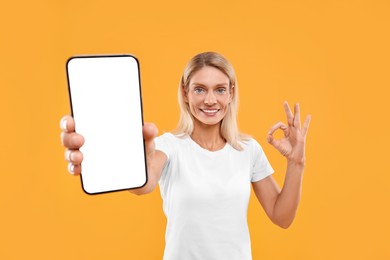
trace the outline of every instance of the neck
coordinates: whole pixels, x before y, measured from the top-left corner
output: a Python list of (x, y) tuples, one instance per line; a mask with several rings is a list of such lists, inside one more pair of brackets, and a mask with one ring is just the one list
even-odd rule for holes
[(225, 146), (226, 142), (226, 141), (222, 136), (220, 130), (220, 123), (219, 123), (215, 125), (209, 125), (203, 124), (199, 122), (194, 122), (194, 129), (191, 135), (191, 138), (199, 145), (203, 148), (208, 150), (211, 151), (216, 151), (221, 149)]

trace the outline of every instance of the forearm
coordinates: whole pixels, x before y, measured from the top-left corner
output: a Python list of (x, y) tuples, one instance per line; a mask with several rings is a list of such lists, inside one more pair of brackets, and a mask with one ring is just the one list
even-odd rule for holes
[(144, 195), (150, 193), (154, 190), (157, 185), (157, 184), (156, 174), (154, 174), (155, 169), (150, 165), (148, 163), (147, 168), (147, 174), (148, 178), (147, 182), (143, 187), (129, 190), (129, 192), (134, 194), (137, 195)]
[(143, 195), (151, 193), (155, 188), (157, 184), (152, 181), (148, 180), (146, 184), (143, 187), (129, 190), (130, 193), (137, 195)]
[(300, 163), (292, 162), (288, 161), (287, 166), (286, 175), (283, 187), (275, 202), (273, 213), (274, 211), (273, 221), (280, 226), (284, 228), (288, 228), (294, 220), (298, 206), (300, 201), (302, 189), (302, 183), (304, 168), (304, 163)]
[(150, 193), (155, 189), (161, 176), (162, 170), (167, 160), (167, 156), (163, 153), (159, 151), (154, 151), (148, 155), (147, 158), (147, 174), (148, 178), (147, 183), (143, 187), (136, 189), (129, 190), (129, 193), (130, 192), (136, 195), (142, 195)]

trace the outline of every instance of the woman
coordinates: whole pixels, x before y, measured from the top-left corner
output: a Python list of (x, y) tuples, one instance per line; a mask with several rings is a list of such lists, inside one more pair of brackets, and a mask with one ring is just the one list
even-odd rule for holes
[[(305, 124), (301, 128), (299, 104), (294, 105), (294, 115), (285, 101), (284, 106), (287, 117), (287, 125), (279, 121), (268, 132), (267, 141), (277, 149), (287, 160), (287, 168), (284, 186), (281, 190), (272, 177), (273, 170), (259, 144), (253, 139), (239, 133), (236, 121), (236, 116), (238, 97), (238, 88), (233, 67), (225, 58), (216, 53), (207, 52), (196, 55), (187, 65), (182, 76), (178, 93), (181, 115), (178, 127), (174, 133), (167, 133), (156, 138), (157, 128), (153, 124), (145, 123), (143, 131), (146, 145), (148, 178), (148, 183), (143, 187), (129, 192), (139, 195), (152, 192), (159, 182), (164, 212), (167, 218), (166, 241), (164, 256), (165, 260), (180, 259), (251, 259), (251, 248), (247, 220), (247, 211), (251, 184), (259, 202), (272, 222), (283, 228), (288, 228), (292, 223), (300, 200), (302, 180), (305, 163), (305, 142), (311, 116), (306, 117)], [(83, 156), (78, 149), (83, 145), (84, 140), (82, 136), (74, 132), (74, 121), (69, 115), (61, 120), (61, 125), (64, 130), (61, 138), (67, 149), (64, 155), (69, 162), (69, 171), (76, 175), (80, 174)], [(278, 128), (284, 132), (284, 138), (277, 140), (273, 138), (273, 134)]]

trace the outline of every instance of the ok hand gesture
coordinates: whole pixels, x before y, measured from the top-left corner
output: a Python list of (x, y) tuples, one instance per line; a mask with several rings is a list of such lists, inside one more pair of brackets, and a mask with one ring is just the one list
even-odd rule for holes
[[(282, 155), (286, 157), (289, 162), (300, 163), (305, 163), (305, 149), (306, 137), (310, 122), (312, 116), (308, 115), (306, 118), (303, 126), (301, 129), (300, 112), (300, 108), (298, 103), (295, 104), (294, 109), (294, 115), (292, 112), (287, 102), (284, 102), (284, 108), (286, 113), (288, 125), (284, 124), (283, 122), (279, 122), (272, 126), (269, 132), (268, 131), (267, 141), (277, 149)], [(278, 140), (273, 137), (273, 133), (278, 129), (282, 130), (284, 134), (283, 138)]]

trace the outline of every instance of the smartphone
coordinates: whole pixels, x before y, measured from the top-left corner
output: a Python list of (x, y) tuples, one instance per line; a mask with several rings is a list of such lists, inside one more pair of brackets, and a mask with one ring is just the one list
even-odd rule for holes
[(85, 139), (85, 143), (80, 149), (84, 157), (81, 167), (81, 181), (83, 190), (88, 194), (97, 194), (143, 187), (147, 181), (145, 147), (142, 130), (143, 126), (142, 103), (139, 64), (138, 60), (132, 55), (86, 55), (70, 57), (66, 63), (67, 78), (71, 109), (71, 113), (75, 121), (76, 132), (82, 135)]

